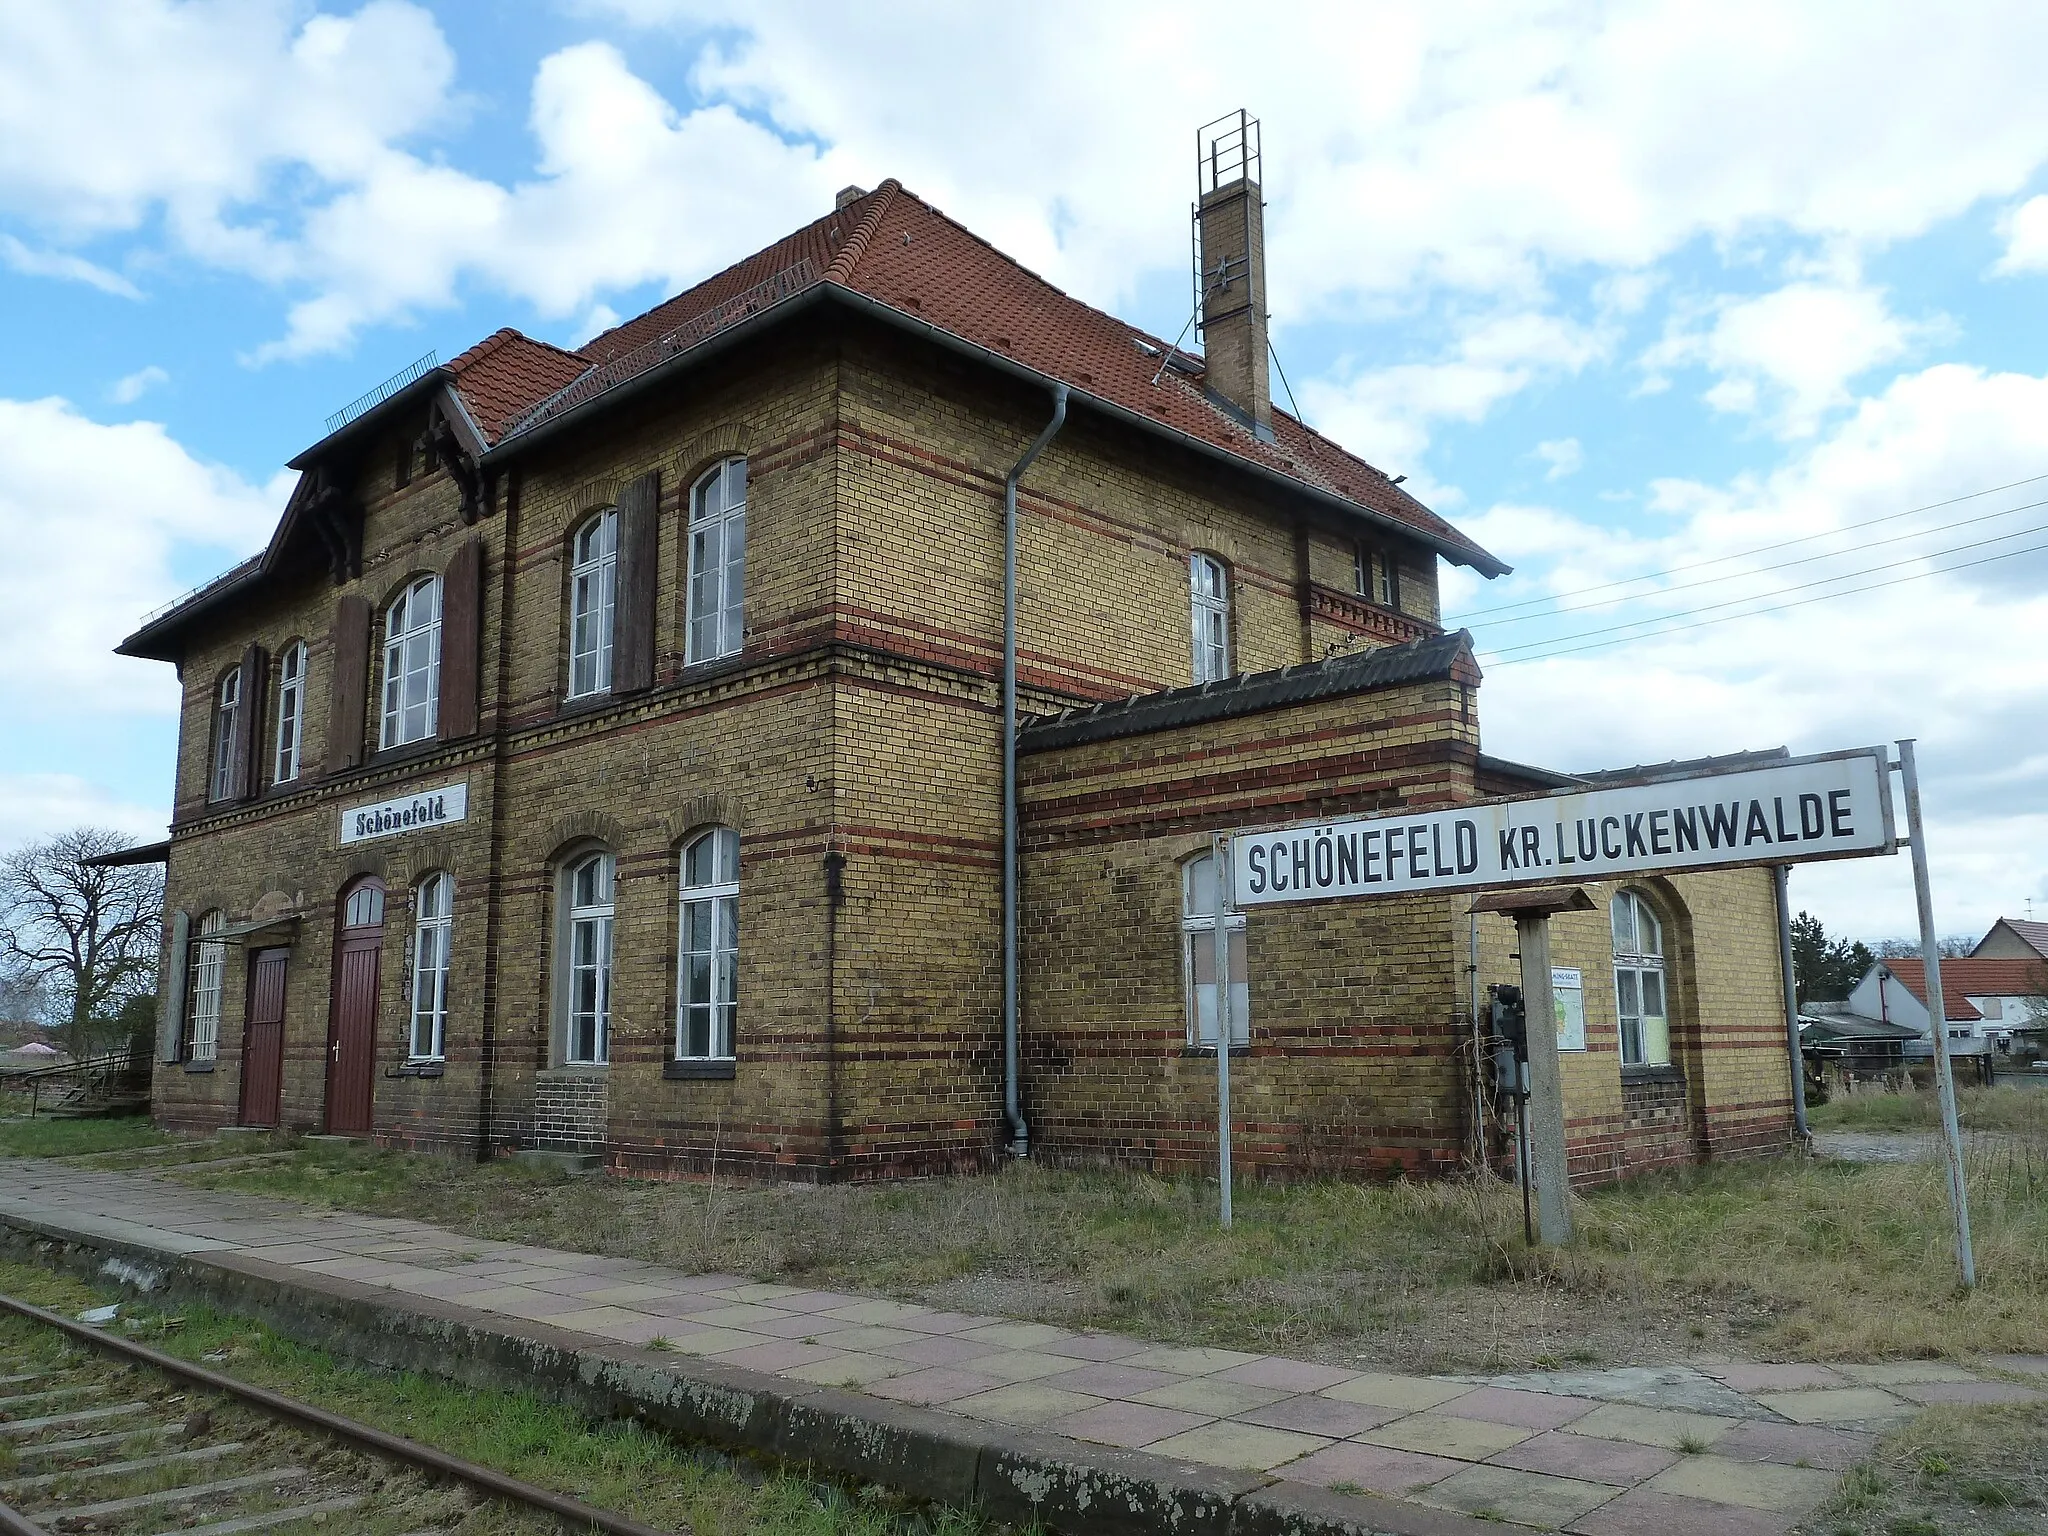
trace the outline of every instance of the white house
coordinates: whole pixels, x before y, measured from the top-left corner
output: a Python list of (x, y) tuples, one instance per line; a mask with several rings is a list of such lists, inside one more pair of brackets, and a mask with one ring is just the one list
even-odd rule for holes
[[(1972, 1055), (2010, 1052), (2016, 1033), (2039, 1029), (2032, 1007), (2048, 989), (2048, 961), (2036, 958), (1995, 959), (1970, 957), (1942, 960), (1941, 971), (1950, 1053)], [(1897, 958), (1880, 961), (1856, 984), (1847, 1001), (1850, 1014), (1911, 1027), (1920, 1038), (1904, 1047), (1907, 1058), (1929, 1056), (1934, 1048), (1928, 1030), (1924, 961), (1917, 959)]]

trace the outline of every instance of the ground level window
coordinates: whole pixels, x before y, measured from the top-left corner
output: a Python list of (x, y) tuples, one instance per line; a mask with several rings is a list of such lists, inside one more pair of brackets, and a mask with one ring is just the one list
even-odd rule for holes
[(224, 927), (224, 915), (217, 910), (206, 913), (198, 925), (198, 942), (193, 945), (188, 993), (190, 1001), (186, 1038), (186, 1060), (193, 1063), (213, 1063), (216, 1059), (221, 1018), (226, 952), (225, 943), (207, 936), (216, 934)]
[[(1218, 1023), (1215, 928), (1217, 907), (1216, 870), (1214, 855), (1202, 855), (1182, 867), (1182, 952), (1190, 1047), (1214, 1049), (1217, 1041)], [(1249, 996), (1244, 913), (1232, 913), (1227, 920), (1230, 1019), (1232, 1044), (1248, 1042)]]
[(421, 882), (415, 893), (416, 912), (409, 1053), (413, 1060), (439, 1060), (444, 1058), (452, 920), (452, 879), (444, 873), (435, 873)]
[(596, 1065), (608, 1062), (610, 997), (612, 970), (614, 872), (611, 854), (595, 851), (576, 860), (565, 873), (564, 890), (566, 910), (566, 1006), (564, 1012), (564, 1061), (573, 1065)]
[(693, 839), (682, 852), (676, 1056), (678, 1060), (717, 1060), (732, 1058), (737, 996), (738, 865), (739, 839), (731, 829), (715, 828)]
[(1633, 890), (1622, 890), (1615, 897), (1611, 910), (1615, 980), (1621, 1057), (1624, 1066), (1668, 1065), (1670, 1060), (1665, 962), (1661, 923), (1645, 898)]

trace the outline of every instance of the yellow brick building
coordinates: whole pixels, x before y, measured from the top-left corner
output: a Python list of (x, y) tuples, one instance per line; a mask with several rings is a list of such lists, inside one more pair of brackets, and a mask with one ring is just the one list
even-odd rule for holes
[[(154, 1104), (165, 1125), (278, 1124), (487, 1155), (522, 1146), (590, 1152), (620, 1171), (670, 1175), (711, 1166), (818, 1180), (986, 1167), (1009, 1151), (1184, 1170), (1213, 1158), (1214, 1031), (1201, 1037), (1199, 859), (1216, 830), (1539, 789), (1556, 778), (1482, 757), (1470, 638), (1439, 626), (1437, 562), (1506, 569), (1383, 474), (1272, 407), (1266, 392), (1262, 257), (1244, 175), (1204, 196), (1209, 248), (1230, 253), (1205, 296), (1206, 364), (1058, 292), (895, 183), (846, 193), (827, 217), (573, 353), (503, 330), (449, 364), (395, 381), (292, 463), (302, 477), (267, 549), (140, 628), (122, 651), (177, 664), (185, 695), (167, 883), (171, 916)], [(1444, 1169), (1501, 1153), (1473, 1084), (1472, 993), (1511, 975), (1499, 921), (1445, 896), (1302, 907), (1246, 921), (1241, 1164), (1278, 1173)], [(1585, 972), (1586, 1048), (1566, 1066), (1575, 1177), (1781, 1145), (1789, 1129), (1782, 1005), (1769, 877), (1754, 870), (1631, 887), (1665, 935), (1654, 961), (1671, 1001), (1653, 1027), (1618, 1016), (1609, 911), (1559, 921), (1558, 951)], [(1015, 691), (1015, 817), (1006, 833), (1007, 678)]]

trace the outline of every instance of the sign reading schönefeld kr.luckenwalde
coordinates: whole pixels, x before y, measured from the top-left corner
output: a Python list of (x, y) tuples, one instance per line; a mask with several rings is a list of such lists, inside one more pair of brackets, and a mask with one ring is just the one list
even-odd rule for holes
[(1233, 899), (1241, 907), (1337, 897), (1524, 885), (1544, 882), (1884, 854), (1896, 848), (1884, 760), (1879, 749), (1861, 749), (1731, 771), (1489, 802), (1427, 812), (1233, 834), (1230, 840)]
[(340, 813), (340, 843), (345, 844), (466, 820), (467, 783), (458, 782), (363, 806), (345, 809)]

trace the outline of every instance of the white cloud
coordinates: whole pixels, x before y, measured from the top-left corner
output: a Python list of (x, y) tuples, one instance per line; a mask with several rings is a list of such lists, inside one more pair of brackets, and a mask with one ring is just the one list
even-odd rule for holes
[(2005, 221), (2004, 232), (2008, 246), (1994, 269), (2007, 274), (2048, 271), (2048, 194), (2031, 198), (2011, 213)]
[(1555, 481), (1574, 474), (1583, 466), (1584, 456), (1582, 445), (1576, 437), (1538, 442), (1534, 455), (1546, 464), (1546, 479)]
[(99, 424), (55, 398), (29, 401), (0, 400), (0, 544), (12, 552), (0, 566), (0, 700), (11, 720), (44, 710), (67, 714), (175, 711), (179, 692), (169, 669), (115, 657), (110, 650), (148, 611), (178, 594), (173, 554), (199, 551), (220, 566), (261, 546), (280, 511), (289, 476), (259, 489), (229, 470), (197, 460), (157, 423)]
[(1915, 7), (1652, 4), (1608, 13), (1533, 4), (1476, 11), (1409, 0), (1303, 8), (1250, 30), (1224, 5), (1096, 7), (1072, 0), (1008, 12), (914, 0), (887, 8), (824, 8), (782, 0), (591, 0), (585, 11), (678, 29), (693, 50), (697, 109), (678, 111), (602, 43), (568, 46), (541, 62), (532, 91), (533, 173), (498, 182), (440, 161), (430, 136), (460, 115), (452, 50), (430, 14), (398, 0), (308, 19), (288, 0), (114, 0), (104, 9), (38, 0), (0, 18), (0, 206), (62, 241), (163, 228), (179, 252), (284, 286), (297, 304), (276, 356), (341, 347), (362, 327), (437, 307), (477, 284), (568, 321), (641, 282), (684, 283), (825, 206), (834, 187), (898, 174), (1018, 257), (1096, 302), (1115, 305), (1185, 259), (1190, 110), (1160, 108), (1162, 80), (1172, 102), (1246, 103), (1265, 115), (1274, 310), (1286, 323), (1401, 302), (1421, 283), (1442, 283), (1510, 308), (1539, 309), (1551, 273), (1592, 265), (1636, 303), (1644, 271), (1689, 243), (1780, 231), (1826, 243), (1875, 245), (1916, 234), (1988, 197), (2012, 197), (2048, 157), (2048, 104), (2027, 66), (2048, 42), (2048, 9), (1986, 0), (1971, 24), (1929, 29)]
[(164, 809), (123, 802), (87, 780), (69, 774), (0, 774), (0, 852), (83, 825), (108, 827), (144, 842), (164, 837), (168, 818)]
[[(2048, 684), (2031, 637), (2048, 630), (2048, 555), (2038, 554), (1737, 622), (1638, 638), (1612, 648), (1506, 666), (1484, 653), (1544, 635), (1544, 625), (1475, 624), (1488, 674), (1485, 696), (1488, 750), (1564, 768), (1610, 766), (1781, 744), (1808, 751), (1919, 737), (1944, 930), (1978, 927), (2048, 878), (2039, 807), (2048, 799)], [(2048, 466), (2048, 379), (1945, 365), (1900, 377), (1778, 471), (1718, 485), (1666, 481), (1654, 493), (1664, 527), (1627, 535), (1544, 508), (1498, 507), (1465, 526), (1519, 569), (1515, 586), (1476, 597), (1485, 606), (1686, 566), (1879, 517), (2039, 474)], [(1849, 535), (1650, 583), (1653, 591), (1738, 569), (1741, 581), (1573, 617), (1553, 627), (1560, 636), (1897, 560), (1903, 565), (1870, 580), (1930, 569), (1919, 553), (2048, 522), (2039, 508), (1933, 538), (1877, 550), (1871, 541), (2041, 499), (2038, 484)], [(1910, 881), (1899, 876), (1801, 873), (1828, 925), (1866, 933), (1905, 931), (1911, 921)], [(1771, 573), (1764, 568), (1821, 549), (1845, 549), (1842, 559)], [(2044, 543), (2040, 533), (1957, 559)]]
[(1759, 296), (1715, 301), (1705, 316), (1679, 320), (1642, 361), (1654, 376), (1675, 366), (1696, 362), (1721, 376), (1702, 398), (1717, 411), (1767, 416), (1783, 436), (1806, 436), (1816, 431), (1826, 414), (1851, 402), (1849, 383), (1874, 368), (1902, 358), (1923, 341), (1948, 333), (1944, 321), (1908, 321), (1891, 312), (1885, 293), (1854, 282), (1798, 281)]
[(142, 293), (131, 281), (117, 273), (71, 253), (33, 249), (13, 235), (0, 235), (0, 258), (9, 269), (21, 274), (83, 283), (118, 297), (140, 300)]
[(151, 389), (168, 382), (170, 375), (164, 368), (156, 365), (149, 365), (123, 377), (110, 387), (108, 394), (110, 400), (118, 404), (132, 404)]

